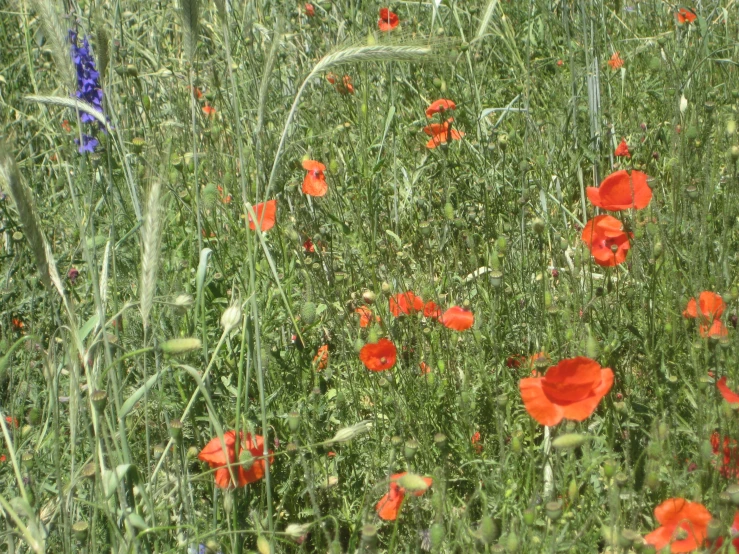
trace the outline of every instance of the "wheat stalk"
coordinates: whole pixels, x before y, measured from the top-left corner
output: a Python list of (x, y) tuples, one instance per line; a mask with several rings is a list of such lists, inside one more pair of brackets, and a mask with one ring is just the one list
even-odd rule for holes
[(299, 88), (287, 117), (279, 142), (264, 197), (268, 198), (273, 185), (279, 163), (287, 136), (293, 119), (297, 111), (300, 99), (309, 81), (316, 75), (342, 65), (359, 62), (382, 61), (414, 62), (419, 61), (430, 55), (433, 49), (429, 46), (377, 45), (349, 47), (324, 56), (312, 69)]
[(108, 132), (112, 131), (103, 113), (87, 102), (74, 98), (34, 95), (28, 95), (23, 98), (27, 101), (44, 104), (57, 105), (74, 109), (88, 114), (95, 118)]
[(0, 145), (0, 181), (6, 182), (8, 190), (16, 205), (21, 223), (23, 224), (24, 234), (29, 243), (42, 280), (48, 287), (50, 283), (50, 275), (45, 246), (45, 240), (39, 224), (39, 218), (32, 200), (31, 192), (22, 182), (15, 160), (4, 147)]
[(181, 0), (181, 7), (180, 11), (183, 25), (183, 32), (187, 58), (192, 63), (194, 56), (198, 38), (199, 20), (199, 0)]
[(150, 189), (142, 234), (143, 238), (143, 247), (140, 306), (144, 329), (147, 329), (156, 286), (156, 275), (158, 267), (162, 231), (161, 194), (161, 183), (159, 179), (155, 179)]
[(72, 63), (70, 46), (68, 40), (68, 34), (65, 28), (61, 23), (59, 19), (58, 13), (54, 7), (51, 0), (32, 0), (33, 7), (38, 14), (43, 28), (43, 32), (56, 65), (58, 73), (63, 85), (70, 91), (76, 90), (76, 73)]

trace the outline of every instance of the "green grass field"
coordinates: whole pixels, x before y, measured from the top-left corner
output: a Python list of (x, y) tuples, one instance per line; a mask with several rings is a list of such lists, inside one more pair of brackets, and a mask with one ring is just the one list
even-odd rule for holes
[(739, 551), (739, 345), (739, 192), (737, 117), (739, 106), (739, 5), (736, 0), (706, 0), (675, 4), (661, 0), (437, 0), (383, 4), (349, 0), (302, 2), (273, 1), (7, 0), (0, 13), (0, 552), (290, 553), (307, 552), (734, 553)]

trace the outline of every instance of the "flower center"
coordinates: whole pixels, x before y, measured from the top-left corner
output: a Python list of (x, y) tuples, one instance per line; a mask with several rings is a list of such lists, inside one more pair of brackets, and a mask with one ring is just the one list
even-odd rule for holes
[(387, 363), (387, 358), (383, 356), (380, 359), (381, 364), (383, 364), (383, 365)]

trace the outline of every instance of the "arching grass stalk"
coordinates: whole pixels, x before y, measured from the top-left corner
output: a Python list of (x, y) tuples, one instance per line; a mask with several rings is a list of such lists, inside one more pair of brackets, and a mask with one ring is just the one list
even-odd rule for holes
[(350, 47), (324, 56), (312, 69), (299, 88), (285, 122), (273, 163), (268, 183), (263, 198), (268, 198), (273, 186), (279, 164), (293, 119), (297, 113), (299, 102), (305, 89), (312, 78), (318, 74), (343, 65), (354, 63), (376, 61), (397, 61), (412, 62), (419, 61), (431, 54), (432, 48), (428, 46), (406, 46), (375, 45), (369, 46)]

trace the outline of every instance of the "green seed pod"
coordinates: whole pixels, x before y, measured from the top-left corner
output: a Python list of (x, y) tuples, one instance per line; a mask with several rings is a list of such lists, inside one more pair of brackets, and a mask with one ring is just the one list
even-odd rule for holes
[(537, 217), (532, 221), (531, 225), (533, 230), (537, 235), (541, 235), (545, 230), (546, 228), (546, 224), (543, 219)]
[(447, 444), (447, 436), (442, 433), (436, 433), (433, 438), (434, 442), (434, 443), (440, 450), (444, 450), (446, 448)]
[(727, 487), (725, 491), (728, 494), (731, 501), (735, 506), (739, 506), (739, 484), (732, 484)]
[(357, 338), (354, 342), (353, 346), (356, 353), (359, 353), (364, 346), (365, 345), (364, 341), (360, 338)]
[(660, 485), (660, 481), (659, 474), (655, 471), (648, 471), (645, 477), (645, 484), (649, 489), (653, 491), (657, 489)]
[(76, 540), (80, 542), (85, 542), (87, 538), (89, 529), (89, 524), (85, 521), (77, 521), (72, 526), (72, 530)]
[(636, 539), (639, 538), (639, 534), (631, 529), (623, 529), (619, 535), (618, 543), (621, 548), (628, 549), (632, 547)]
[(522, 452), (522, 445), (520, 437), (516, 436), (514, 436), (511, 441), (511, 447), (514, 453), (519, 454)]
[[(398, 485), (405, 489), (407, 491), (416, 493), (419, 492), (424, 492), (430, 487), (424, 479), (424, 478), (416, 474), (408, 473), (398, 480)], [(406, 443), (406, 449), (408, 444)]]
[(614, 478), (614, 482), (618, 487), (622, 488), (626, 486), (629, 482), (629, 476), (624, 472), (620, 471), (615, 474)]
[(136, 137), (132, 139), (132, 149), (134, 153), (138, 154), (142, 153), (143, 150), (146, 143), (145, 139), (141, 137)]
[(735, 160), (739, 159), (739, 145), (733, 145), (730, 150), (730, 154), (733, 160)]
[(444, 209), (444, 215), (446, 219), (450, 221), (454, 219), (454, 208), (452, 204), (448, 202), (444, 205), (443, 211)]
[(546, 514), (549, 519), (554, 522), (558, 520), (562, 515), (562, 509), (563, 505), (561, 501), (557, 500), (558, 501), (554, 501), (546, 503), (545, 508)]
[(92, 393), (90, 398), (94, 408), (95, 408), (96, 412), (100, 414), (104, 411), (107, 404), (107, 392), (103, 390), (99, 390)]
[(316, 306), (314, 302), (306, 301), (301, 307), (300, 315), (302, 321), (308, 325), (313, 325), (316, 320)]
[(711, 541), (714, 541), (720, 537), (722, 533), (722, 525), (720, 520), (716, 519), (711, 519), (707, 525), (707, 529), (706, 538)]
[(42, 420), (42, 411), (37, 407), (33, 407), (29, 412), (28, 419), (29, 423), (35, 426), (40, 424)]
[(612, 460), (605, 460), (603, 467), (605, 477), (610, 479), (614, 476), (618, 469), (618, 465)]
[(209, 183), (202, 189), (201, 196), (203, 203), (204, 208), (211, 208), (216, 205), (219, 195), (217, 187), (214, 183)]
[(404, 447), (404, 457), (409, 461), (413, 459), (420, 446), (418, 442), (414, 439), (409, 439), (411, 440), (406, 441)]
[(171, 437), (175, 442), (179, 444), (182, 440), (182, 431), (183, 425), (180, 419), (171, 419), (169, 426), (169, 432)]
[(527, 508), (523, 513), (523, 519), (525, 524), (529, 526), (533, 525), (535, 521), (536, 517), (536, 513), (534, 509), (532, 508)]
[(362, 527), (362, 536), (361, 541), (365, 548), (372, 548), (376, 547), (377, 543), (377, 534), (378, 530), (377, 527), (371, 524), (367, 524)]
[(296, 433), (300, 426), (300, 416), (298, 412), (294, 411), (288, 414), (288, 427), (292, 433)]
[(579, 487), (576, 480), (573, 478), (570, 482), (568, 486), (568, 497), (570, 502), (574, 504), (578, 500), (579, 496)]
[(433, 80), (433, 86), (437, 88), (438, 89), (440, 89), (442, 85), (442, 81), (440, 78), (436, 77)]
[(698, 137), (699, 133), (698, 127), (692, 124), (688, 126), (685, 135), (689, 140), (694, 140)]
[(138, 77), (138, 72), (137, 67), (131, 64), (128, 64), (125, 70), (127, 75), (134, 78)]

